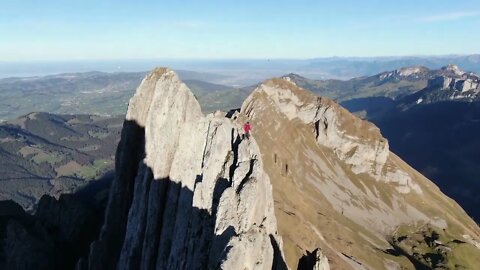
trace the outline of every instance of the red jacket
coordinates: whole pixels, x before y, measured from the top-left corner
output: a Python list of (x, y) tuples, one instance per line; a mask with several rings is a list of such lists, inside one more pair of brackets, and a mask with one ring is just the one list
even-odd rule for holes
[(246, 134), (247, 133), (251, 130), (251, 128), (250, 124), (246, 123), (248, 124), (245, 124), (243, 128)]

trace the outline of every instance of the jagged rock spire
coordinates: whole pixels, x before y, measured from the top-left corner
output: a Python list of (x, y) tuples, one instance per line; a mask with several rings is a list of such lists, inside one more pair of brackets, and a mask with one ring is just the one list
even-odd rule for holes
[(116, 175), (111, 190), (104, 224), (99, 241), (93, 243), (88, 261), (79, 262), (79, 268), (100, 269), (260, 269), (285, 268), (282, 252), (282, 242), (277, 234), (270, 181), (263, 169), (258, 148), (254, 139), (241, 141), (237, 124), (230, 119), (220, 116), (210, 115), (204, 117), (194, 96), (173, 71), (165, 68), (158, 68), (151, 72), (142, 82), (130, 102), (116, 158)]

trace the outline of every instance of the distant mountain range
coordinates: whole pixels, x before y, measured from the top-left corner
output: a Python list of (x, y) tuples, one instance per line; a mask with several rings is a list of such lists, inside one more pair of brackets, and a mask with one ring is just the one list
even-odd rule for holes
[[(56, 63), (55, 62), (13, 63), (0, 62), (0, 78), (9, 77), (0, 80), (0, 120), (12, 119), (30, 112), (44, 111), (53, 113), (68, 114), (91, 113), (107, 115), (121, 115), (125, 113), (126, 104), (148, 69), (160, 65), (174, 67), (183, 80), (190, 86), (201, 103), (205, 112), (209, 112), (219, 109), (226, 110), (240, 105), (240, 101), (244, 99), (256, 84), (268, 78), (281, 76), (292, 72), (302, 77), (321, 80), (316, 82), (309, 88), (308, 81), (304, 86), (313, 91), (320, 89), (327, 96), (341, 100), (379, 95), (382, 91), (392, 97), (400, 93), (407, 94), (425, 87), (429, 72), (455, 62), (463, 70), (480, 73), (480, 55), (446, 56), (372, 57), (336, 57), (307, 59), (221, 60), (182, 60), (120, 61)], [(408, 76), (409, 68), (403, 71), (403, 67), (424, 68), (430, 69), (417, 72), (412, 76)], [(225, 90), (236, 89), (235, 93), (230, 96), (224, 93), (219, 85)], [(399, 74), (383, 74), (385, 70), (397, 70)], [(45, 73), (71, 72), (62, 74), (44, 76)], [(374, 78), (376, 74), (387, 77)], [(42, 76), (26, 77), (25, 74)], [(90, 72), (97, 69), (103, 72)], [(216, 85), (205, 85), (210, 82)], [(337, 79), (347, 80), (346, 82)]]
[(312, 69), (317, 68), (321, 68), (328, 70), (329, 74), (334, 75), (340, 78), (349, 78), (374, 75), (388, 70), (392, 70), (415, 66), (423, 66), (432, 69), (438, 69), (449, 64), (455, 64), (468, 71), (476, 72), (480, 72), (480, 54), (474, 55), (457, 55), (435, 56), (417, 56), (395, 57), (347, 58), (339, 58), (337, 57), (311, 60), (309, 67)]
[(357, 98), (377, 96), (382, 96), (394, 98), (398, 96), (411, 94), (418, 91), (426, 86), (428, 79), (432, 77), (435, 72), (420, 66), (405, 68), (387, 72), (383, 72), (372, 76), (355, 78), (348, 80), (338, 80), (334, 79), (324, 80), (312, 80), (293, 73), (283, 76), (283, 78), (287, 78), (299, 86), (322, 96), (328, 97), (340, 102)]
[[(145, 72), (123, 73), (88, 72), (84, 73), (75, 73), (52, 75), (41, 77), (29, 77), (0, 79), (0, 120), (12, 119), (28, 113), (41, 111), (59, 114), (95, 114), (112, 116), (125, 114), (129, 98), (133, 95), (136, 88), (146, 74)], [(187, 71), (180, 71), (179, 74), (192, 89), (199, 100), (204, 104), (203, 110), (208, 113), (219, 109), (228, 110), (233, 107), (239, 107), (244, 98), (248, 95), (248, 89), (216, 84), (215, 82), (224, 77), (216, 74)]]
[[(182, 73), (186, 70), (202, 73), (204, 78), (207, 74), (216, 81), (206, 80), (211, 82), (241, 87), (254, 84), (274, 76), (278, 77), (291, 72), (313, 79), (348, 79), (356, 77), (371, 76), (387, 70), (393, 70), (413, 66), (424, 66), (431, 69), (438, 69), (449, 64), (456, 64), (464, 70), (480, 73), (480, 54), (473, 55), (408, 56), (386, 57), (324, 57), (309, 59), (255, 59), (241, 60), (235, 59), (213, 60), (175, 60), (169, 59), (135, 60), (85, 61), (55, 62), (24, 62), (20, 63), (10, 62), (0, 62), (0, 78), (11, 77), (44, 76), (50, 74), (84, 72), (95, 70), (105, 72), (145, 72), (157, 66), (168, 66)], [(190, 79), (183, 76), (182, 79)]]
[[(371, 76), (360, 77), (347, 80), (316, 80), (308, 79), (297, 74), (292, 73), (284, 76), (303, 88), (308, 89), (320, 95), (334, 99), (340, 102), (359, 98), (372, 97), (386, 97), (392, 99), (398, 99), (415, 93), (425, 89), (439, 88), (452, 90), (454, 95), (451, 99), (459, 99), (463, 97), (455, 94), (457, 90), (463, 93), (468, 91), (477, 89), (480, 80), (478, 76), (473, 73), (464, 71), (455, 65), (449, 65), (438, 69), (429, 69), (423, 66), (416, 66), (398, 69), (391, 71), (384, 72)], [(426, 90), (414, 96), (426, 95), (430, 96), (434, 95)]]

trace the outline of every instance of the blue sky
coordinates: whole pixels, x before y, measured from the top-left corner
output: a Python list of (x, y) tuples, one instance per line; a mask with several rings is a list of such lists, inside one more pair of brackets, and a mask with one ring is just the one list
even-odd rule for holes
[(128, 59), (183, 58), (187, 59), (276, 58), (307, 58), (337, 56), (388, 56), (411, 55), (466, 54), (480, 53), (480, 6), (478, 0), (445, 0), (387, 1), (383, 0), (317, 1), (247, 1), (211, 0), (162, 1), (140, 0), (136, 1), (116, 0), (0, 0), (0, 61), (63, 60)]

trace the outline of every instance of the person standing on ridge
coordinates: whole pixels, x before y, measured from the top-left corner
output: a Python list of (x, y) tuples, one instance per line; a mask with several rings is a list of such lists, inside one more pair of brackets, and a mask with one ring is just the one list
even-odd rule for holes
[(246, 122), (243, 127), (244, 131), (243, 137), (249, 139), (250, 135), (251, 126), (249, 122), (247, 120), (247, 124)]

